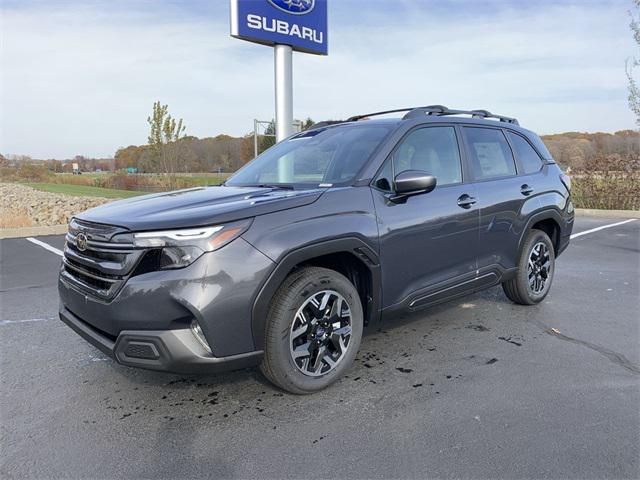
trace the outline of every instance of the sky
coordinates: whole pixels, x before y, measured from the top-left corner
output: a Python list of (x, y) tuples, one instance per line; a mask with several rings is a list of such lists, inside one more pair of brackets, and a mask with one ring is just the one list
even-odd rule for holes
[[(634, 128), (634, 119), (627, 106), (626, 59), (638, 54), (628, 26), (632, 0), (394, 0), (329, 0), (329, 56), (294, 53), (294, 117), (318, 120), (345, 118), (355, 114), (400, 107), (440, 104), (463, 109), (483, 109), (518, 118), (523, 126), (543, 134), (570, 131), (614, 131)], [(252, 132), (254, 118), (269, 120), (274, 117), (273, 49), (229, 37), (229, 0), (65, 0), (0, 0), (0, 153), (29, 155), (34, 158), (111, 157), (119, 147), (147, 143), (147, 118), (156, 99), (168, 105), (172, 116), (184, 119), (187, 134), (203, 137), (224, 133), (237, 136)]]

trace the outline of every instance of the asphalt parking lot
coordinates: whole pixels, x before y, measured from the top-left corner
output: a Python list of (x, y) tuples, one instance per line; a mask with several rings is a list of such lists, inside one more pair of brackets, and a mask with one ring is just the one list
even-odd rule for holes
[[(187, 377), (136, 370), (115, 364), (56, 319), (58, 254), (23, 238), (0, 241), (1, 446), (1, 478), (427, 478), (640, 478), (640, 224), (638, 220), (576, 237), (558, 262), (552, 291), (544, 303), (534, 307), (513, 306), (498, 287), (389, 324), (365, 337), (355, 368), (332, 388), (315, 395), (302, 397), (285, 394), (268, 384), (255, 369), (215, 376)], [(618, 219), (577, 218), (574, 234), (622, 221)], [(62, 235), (36, 239), (61, 250)]]

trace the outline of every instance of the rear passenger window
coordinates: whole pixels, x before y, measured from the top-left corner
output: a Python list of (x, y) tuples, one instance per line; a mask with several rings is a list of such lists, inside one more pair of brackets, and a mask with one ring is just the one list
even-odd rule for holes
[(512, 153), (508, 143), (502, 131), (497, 129), (486, 128), (464, 127), (468, 149), (468, 154), (471, 165), (472, 171), (476, 180), (481, 180), (516, 175), (516, 169)]
[(509, 138), (515, 150), (517, 156), (523, 168), (525, 174), (528, 174), (538, 172), (542, 166), (542, 161), (540, 157), (526, 139), (519, 135), (512, 132), (508, 132)]

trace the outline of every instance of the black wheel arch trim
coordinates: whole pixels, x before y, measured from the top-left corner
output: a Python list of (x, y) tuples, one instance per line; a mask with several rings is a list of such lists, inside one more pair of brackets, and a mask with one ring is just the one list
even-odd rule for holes
[(267, 316), (270, 303), (277, 290), (290, 272), (295, 266), (315, 258), (331, 254), (344, 253), (350, 253), (366, 267), (371, 274), (372, 284), (372, 296), (364, 323), (370, 325), (380, 319), (381, 292), (381, 274), (378, 254), (366, 243), (362, 239), (355, 237), (342, 237), (339, 238), (312, 244), (292, 250), (283, 256), (261, 287), (254, 300), (251, 319), (254, 344), (255, 348), (260, 350), (264, 348), (264, 344)]
[(554, 249), (557, 257), (560, 254), (561, 240), (563, 232), (566, 228), (566, 222), (559, 210), (553, 209), (546, 209), (542, 211), (531, 215), (526, 224), (520, 236), (518, 247), (518, 253), (520, 251), (528, 233), (536, 223), (546, 220), (553, 220), (557, 223), (559, 228), (558, 237), (554, 243), (554, 239), (551, 239), (554, 244)]

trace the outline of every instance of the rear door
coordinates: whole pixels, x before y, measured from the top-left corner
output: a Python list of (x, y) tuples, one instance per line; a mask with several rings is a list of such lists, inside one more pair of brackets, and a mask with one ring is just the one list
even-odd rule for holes
[[(406, 134), (393, 151), (374, 180), (372, 190), (377, 217), (380, 242), (380, 254), (383, 285), (383, 307), (399, 306), (415, 308), (432, 303), (457, 292), (457, 286), (467, 281), (470, 287), (475, 277), (479, 216), (475, 201), (476, 193), (473, 185), (465, 182), (457, 131), (453, 125), (419, 126)], [(431, 192), (410, 197), (403, 203), (393, 203), (387, 198), (393, 189), (393, 178), (404, 170), (421, 170), (437, 177), (437, 187)]]
[(523, 180), (518, 175), (518, 171), (512, 150), (502, 129), (482, 126), (465, 126), (463, 129), (470, 173), (477, 189), (478, 205), (480, 212), (480, 222), (478, 252), (478, 267), (480, 272), (495, 270), (502, 271), (516, 266), (519, 240), (522, 229), (522, 208), (527, 195)]

